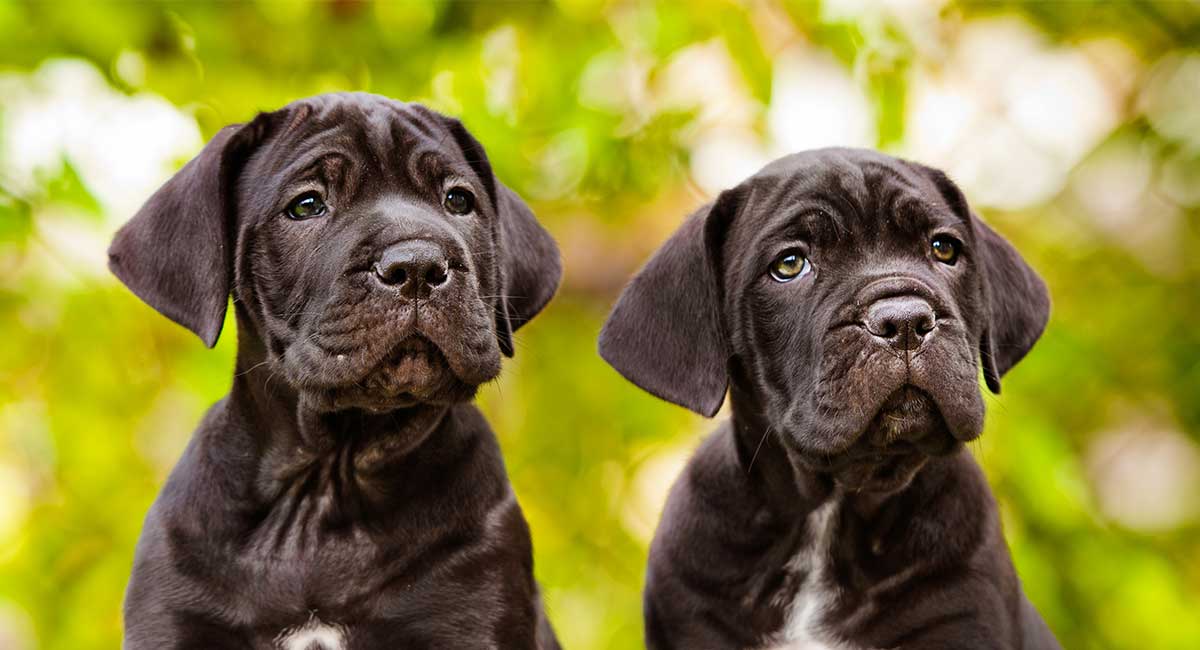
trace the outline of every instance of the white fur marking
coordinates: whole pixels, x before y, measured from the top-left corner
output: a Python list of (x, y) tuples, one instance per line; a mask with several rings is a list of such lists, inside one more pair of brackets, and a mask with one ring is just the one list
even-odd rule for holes
[(276, 638), (276, 644), (280, 650), (345, 650), (345, 632), (341, 626), (327, 624), (314, 617), (303, 625), (285, 630)]
[(828, 573), (837, 507), (840, 500), (835, 496), (808, 515), (807, 543), (788, 564), (792, 570), (805, 573), (804, 582), (799, 588), (790, 606), (780, 635), (782, 643), (779, 647), (795, 650), (847, 650), (845, 645), (835, 642), (820, 633), (820, 618), (827, 610), (834, 595), (829, 586)]

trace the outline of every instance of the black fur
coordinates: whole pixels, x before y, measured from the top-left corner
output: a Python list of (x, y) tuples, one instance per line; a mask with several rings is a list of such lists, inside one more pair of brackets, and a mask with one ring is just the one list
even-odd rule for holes
[[(210, 409), (147, 517), (125, 602), (125, 647), (131, 650), (178, 648), (277, 648), (284, 632), (320, 622), (340, 633), (345, 648), (446, 647), (557, 648), (533, 579), (530, 534), (507, 477), (495, 436), (470, 400), (479, 385), (498, 376), (501, 354), (512, 355), (512, 333), (545, 306), (562, 276), (556, 246), (519, 197), (495, 180), (483, 149), (459, 122), (418, 106), (363, 93), (316, 96), (223, 130), (120, 230), (110, 250), (111, 270), (143, 300), (214, 345), (231, 295), (237, 316), (239, 349), (231, 393)], [(415, 241), (439, 269), (406, 285), (377, 268), (383, 257), (409, 264)], [(285, 217), (288, 204), (304, 192), (317, 192), (328, 206), (327, 214), (303, 221)], [(472, 191), (476, 207), (468, 214), (454, 214), (442, 205), (451, 186)]]
[[(1053, 637), (1023, 596), (1001, 533), (997, 510), (982, 474), (963, 445), (982, 433), (984, 409), (978, 378), (981, 368), (990, 388), (1035, 344), (1049, 316), (1046, 287), (1013, 248), (970, 212), (959, 190), (939, 171), (866, 150), (826, 149), (784, 157), (690, 216), (623, 292), (600, 336), (600, 354), (627, 378), (653, 394), (711, 417), (729, 392), (733, 416), (704, 443), (673, 488), (651, 550), (645, 597), (647, 641), (651, 649), (756, 648), (796, 641), (783, 635), (792, 602), (806, 585), (829, 596), (809, 630), (832, 648), (1056, 648)], [(797, 251), (811, 263), (811, 272), (785, 283), (771, 277), (768, 268), (783, 251)], [(793, 561), (823, 530), (830, 531), (820, 568)], [(936, 258), (930, 244), (940, 234), (962, 243), (952, 265)], [(827, 529), (816, 525), (821, 512), (832, 512)]]

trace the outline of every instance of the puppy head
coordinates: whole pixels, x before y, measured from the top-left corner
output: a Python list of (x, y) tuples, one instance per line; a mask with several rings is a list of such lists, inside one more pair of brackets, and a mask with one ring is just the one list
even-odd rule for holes
[(210, 348), (216, 342), (231, 293), (243, 326), (259, 338), (268, 363), (313, 407), (326, 411), (356, 408), (384, 411), (420, 403), (446, 403), (470, 398), (478, 385), (498, 375), (501, 354), (513, 355), (512, 333), (541, 310), (555, 292), (561, 273), (557, 247), (518, 196), (495, 179), (482, 147), (459, 122), (421, 107), (367, 94), (333, 94), (301, 100), (245, 124), (227, 127), (156, 193), (118, 234), (109, 251), (111, 269), (132, 291), (157, 310), (196, 333)]
[(848, 488), (889, 490), (904, 486), (931, 455), (947, 454), (982, 433), (984, 406), (977, 380), (980, 364), (990, 390), (999, 392), (999, 378), (1028, 352), (1044, 328), (1050, 308), (1045, 286), (1008, 243), (972, 214), (958, 189), (941, 172), (869, 151), (829, 149), (793, 155), (777, 161), (691, 216), (624, 290), (601, 334), (600, 354), (624, 376), (655, 395), (709, 416), (720, 408), (729, 380), (787, 446), (796, 462), (830, 475)]

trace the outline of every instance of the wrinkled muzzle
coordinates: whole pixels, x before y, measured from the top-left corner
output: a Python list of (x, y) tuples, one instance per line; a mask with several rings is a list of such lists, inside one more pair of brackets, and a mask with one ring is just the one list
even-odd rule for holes
[(283, 356), (284, 375), (321, 410), (356, 407), (385, 410), (421, 403), (447, 403), (471, 398), (478, 386), (500, 374), (500, 352), (496, 337), (494, 307), (486, 300), (472, 261), (456, 243), (427, 238), (405, 238), (348, 265), (348, 271), (336, 281), (326, 301), (300, 329)]

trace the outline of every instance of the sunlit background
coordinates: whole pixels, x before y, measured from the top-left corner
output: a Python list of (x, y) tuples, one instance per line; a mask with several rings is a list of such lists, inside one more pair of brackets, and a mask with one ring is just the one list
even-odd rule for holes
[(828, 144), (876, 147), (945, 168), (989, 221), (1016, 244), (1048, 280), (1055, 306), (1046, 336), (989, 402), (988, 431), (975, 449), (1000, 499), (1006, 534), (1026, 589), (1067, 648), (1200, 648), (1200, 104), (1200, 4), (1056, 2), (965, 5), (913, 1), (731, 2), (716, 0), (634, 3), (566, 0), (555, 2), (120, 3), (0, 2), (0, 649), (116, 649), (120, 636), (120, 603), (143, 515), (205, 408), (228, 390), (236, 340), (229, 327), (215, 352), (135, 299), (104, 270), (104, 250), (115, 229), (220, 127), (317, 92), (359, 89), (424, 103), (461, 118), (486, 146), (501, 179), (528, 198), (562, 247), (567, 266), (564, 287), (549, 308), (520, 334), (518, 354), (481, 400), (504, 445), (511, 476), (533, 530), (538, 575), (560, 636), (569, 649), (639, 648), (641, 641), (640, 592), (647, 548), (667, 487), (711, 423), (649, 397), (623, 381), (594, 354), (595, 333), (623, 281), (693, 208), (780, 154)]

